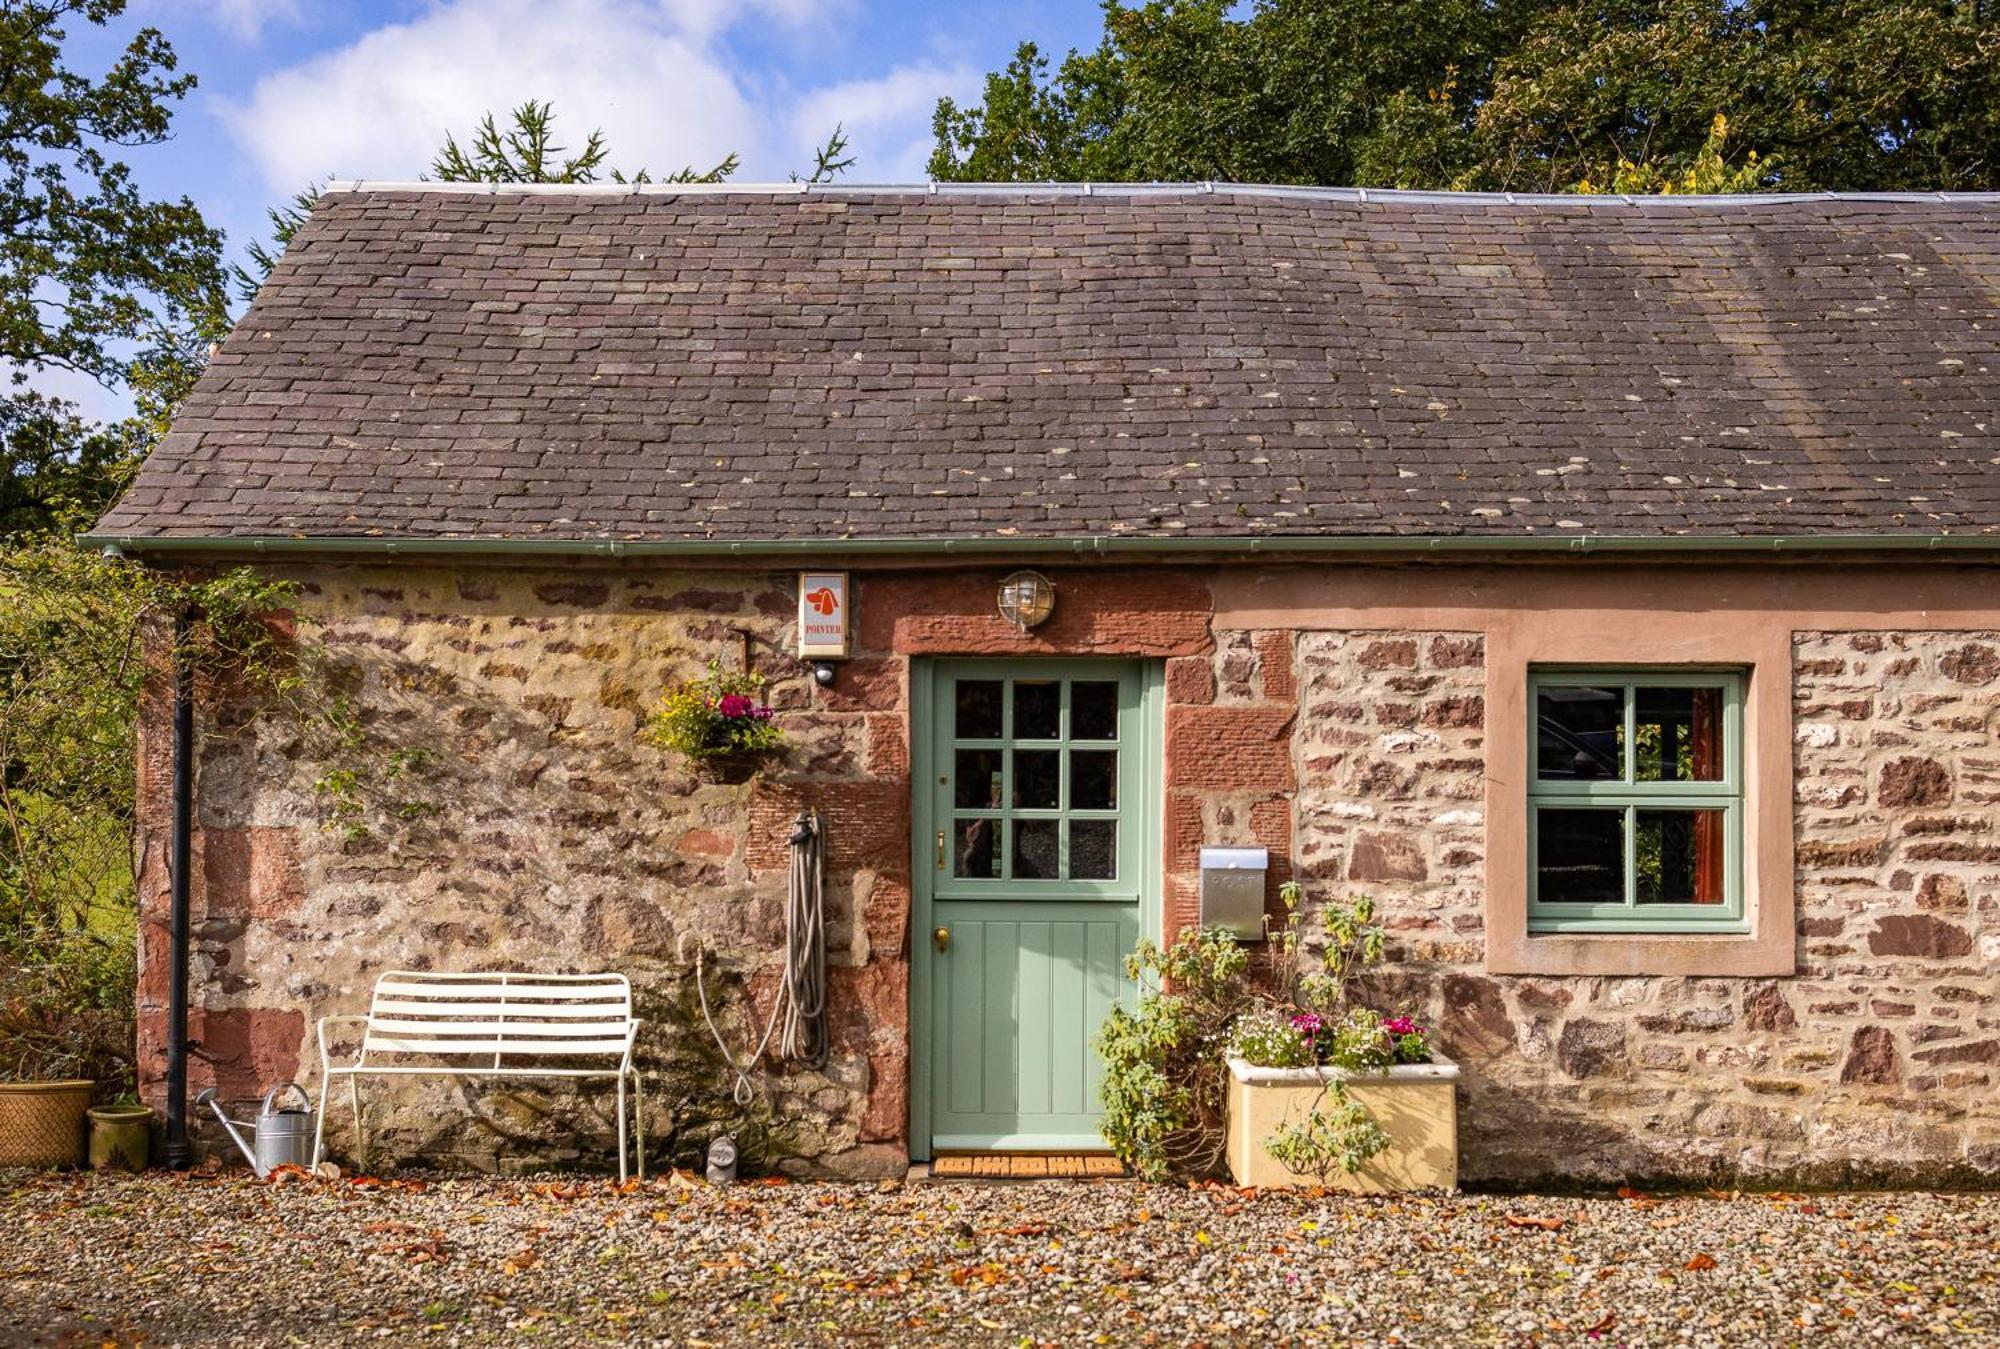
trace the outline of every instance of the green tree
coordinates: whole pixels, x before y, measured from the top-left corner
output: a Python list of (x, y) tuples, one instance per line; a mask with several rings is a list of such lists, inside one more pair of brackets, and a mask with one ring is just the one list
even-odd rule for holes
[[(1030, 42), (988, 82), (978, 105), (939, 104), (931, 171), (939, 180), (1219, 180), (1376, 186), (1563, 191), (1581, 185), (1725, 183), (1733, 190), (1991, 189), (2000, 186), (2000, 9), (1989, 0), (1426, 0), (1257, 0), (1246, 10), (1225, 0), (1157, 0), (1131, 9), (1107, 2), (1100, 45), (1054, 65)], [(1726, 117), (1732, 155), (1721, 161), (1716, 117)]]
[(197, 375), (208, 345), (227, 327), (220, 239), (189, 199), (155, 201), (139, 190), (117, 152), (159, 143), (168, 137), (172, 108), (194, 85), (194, 76), (178, 73), (175, 53), (156, 29), (141, 29), (102, 75), (80, 73), (63, 51), (74, 22), (103, 27), (122, 13), (125, 0), (0, 0), (0, 362), (8, 384), (0, 399), (0, 530), (78, 524), (106, 504), (122, 484), (130, 464), (149, 447), (150, 421), (109, 429), (85, 424), (72, 405), (33, 388), (37, 376), (53, 369), (74, 372), (120, 389), (140, 370), (156, 394), (175, 400)]

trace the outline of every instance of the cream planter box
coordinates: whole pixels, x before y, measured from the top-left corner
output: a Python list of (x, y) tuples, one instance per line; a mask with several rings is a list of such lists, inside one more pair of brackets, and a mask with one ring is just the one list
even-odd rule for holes
[(1389, 1137), (1390, 1145), (1355, 1173), (1334, 1172), (1324, 1183), (1329, 1187), (1363, 1193), (1456, 1188), (1457, 1168), (1455, 1092), (1459, 1068), (1441, 1056), (1431, 1063), (1395, 1066), (1382, 1071), (1350, 1074), (1334, 1068), (1258, 1068), (1239, 1058), (1230, 1058), (1227, 1104), (1228, 1160), (1237, 1185), (1271, 1188), (1321, 1184), (1317, 1177), (1296, 1174), (1268, 1153), (1263, 1142), (1286, 1123), (1302, 1121), (1331, 1089), (1331, 1082), (1342, 1081), (1350, 1098), (1365, 1106)]

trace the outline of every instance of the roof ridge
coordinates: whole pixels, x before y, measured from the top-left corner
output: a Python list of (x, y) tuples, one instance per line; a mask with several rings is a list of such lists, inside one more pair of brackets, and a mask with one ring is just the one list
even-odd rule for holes
[(799, 197), (952, 196), (956, 197), (1109, 196), (1125, 197), (1254, 196), (1374, 203), (1635, 206), (1732, 207), (1787, 205), (1827, 201), (1847, 202), (2000, 205), (2000, 192), (1829, 192), (1658, 195), (1479, 192), (1216, 182), (1095, 183), (1091, 182), (976, 183), (609, 183), (571, 184), (413, 181), (356, 179), (329, 181), (321, 193), (426, 193), (442, 195), (500, 195), (614, 197), (645, 196), (794, 196)]

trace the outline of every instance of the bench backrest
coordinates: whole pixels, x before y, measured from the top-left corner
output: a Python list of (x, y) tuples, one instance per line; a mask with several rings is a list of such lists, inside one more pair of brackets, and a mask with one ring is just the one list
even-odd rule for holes
[(517, 972), (452, 973), (389, 971), (377, 978), (370, 1007), (362, 1053), (364, 1061), (387, 1055), (435, 1056), (454, 1061), (477, 1055), (497, 1069), (512, 1059), (609, 1055), (622, 1056), (627, 1050), (632, 1009), (630, 980), (619, 974), (564, 975)]

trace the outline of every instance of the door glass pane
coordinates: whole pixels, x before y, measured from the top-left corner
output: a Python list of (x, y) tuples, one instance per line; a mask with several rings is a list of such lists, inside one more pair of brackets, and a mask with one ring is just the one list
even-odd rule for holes
[(1724, 777), (1722, 733), (1722, 688), (1714, 687), (1639, 688), (1635, 692), (1635, 774), (1638, 781), (1720, 781)]
[(1098, 681), (1078, 681), (1071, 684), (1071, 723), (1070, 738), (1077, 740), (1114, 740), (1117, 736), (1119, 686), (1116, 682)]
[(958, 680), (955, 689), (955, 736), (960, 739), (998, 739), (1002, 734), (1002, 682), (997, 680)]
[(1056, 820), (1018, 820), (1011, 823), (1014, 839), (1013, 878), (1018, 879), (1060, 879), (1058, 832), (1060, 826)]
[(1537, 691), (1538, 780), (1545, 781), (1589, 781), (1622, 780), (1624, 774), (1623, 751), (1623, 691), (1619, 688), (1544, 686)]
[(1719, 809), (1683, 810), (1642, 808), (1636, 812), (1635, 831), (1636, 900), (1642, 904), (1667, 903), (1720, 903), (1724, 902), (1723, 811)]
[(1078, 820), (1070, 823), (1070, 879), (1116, 880), (1116, 822), (1111, 820)]
[(952, 840), (954, 859), (953, 876), (960, 878), (994, 879), (1001, 876), (1000, 821), (992, 819), (972, 819), (960, 818), (955, 820)]
[(996, 809), (1002, 807), (1002, 750), (966, 750), (962, 749), (955, 752), (954, 805), (961, 809)]
[(1036, 681), (1018, 680), (1014, 686), (1014, 722), (1012, 734), (1015, 739), (1057, 739), (1060, 734), (1060, 683), (1056, 681)]
[(1117, 757), (1116, 751), (1070, 751), (1070, 808), (1079, 810), (1116, 809)]
[(1054, 809), (1060, 805), (1060, 754), (1053, 750), (1021, 750), (1014, 753), (1013, 806), (1026, 809)]
[(1544, 903), (1624, 903), (1623, 824), (1623, 810), (1543, 809), (1536, 811), (1537, 847), (1536, 898)]

